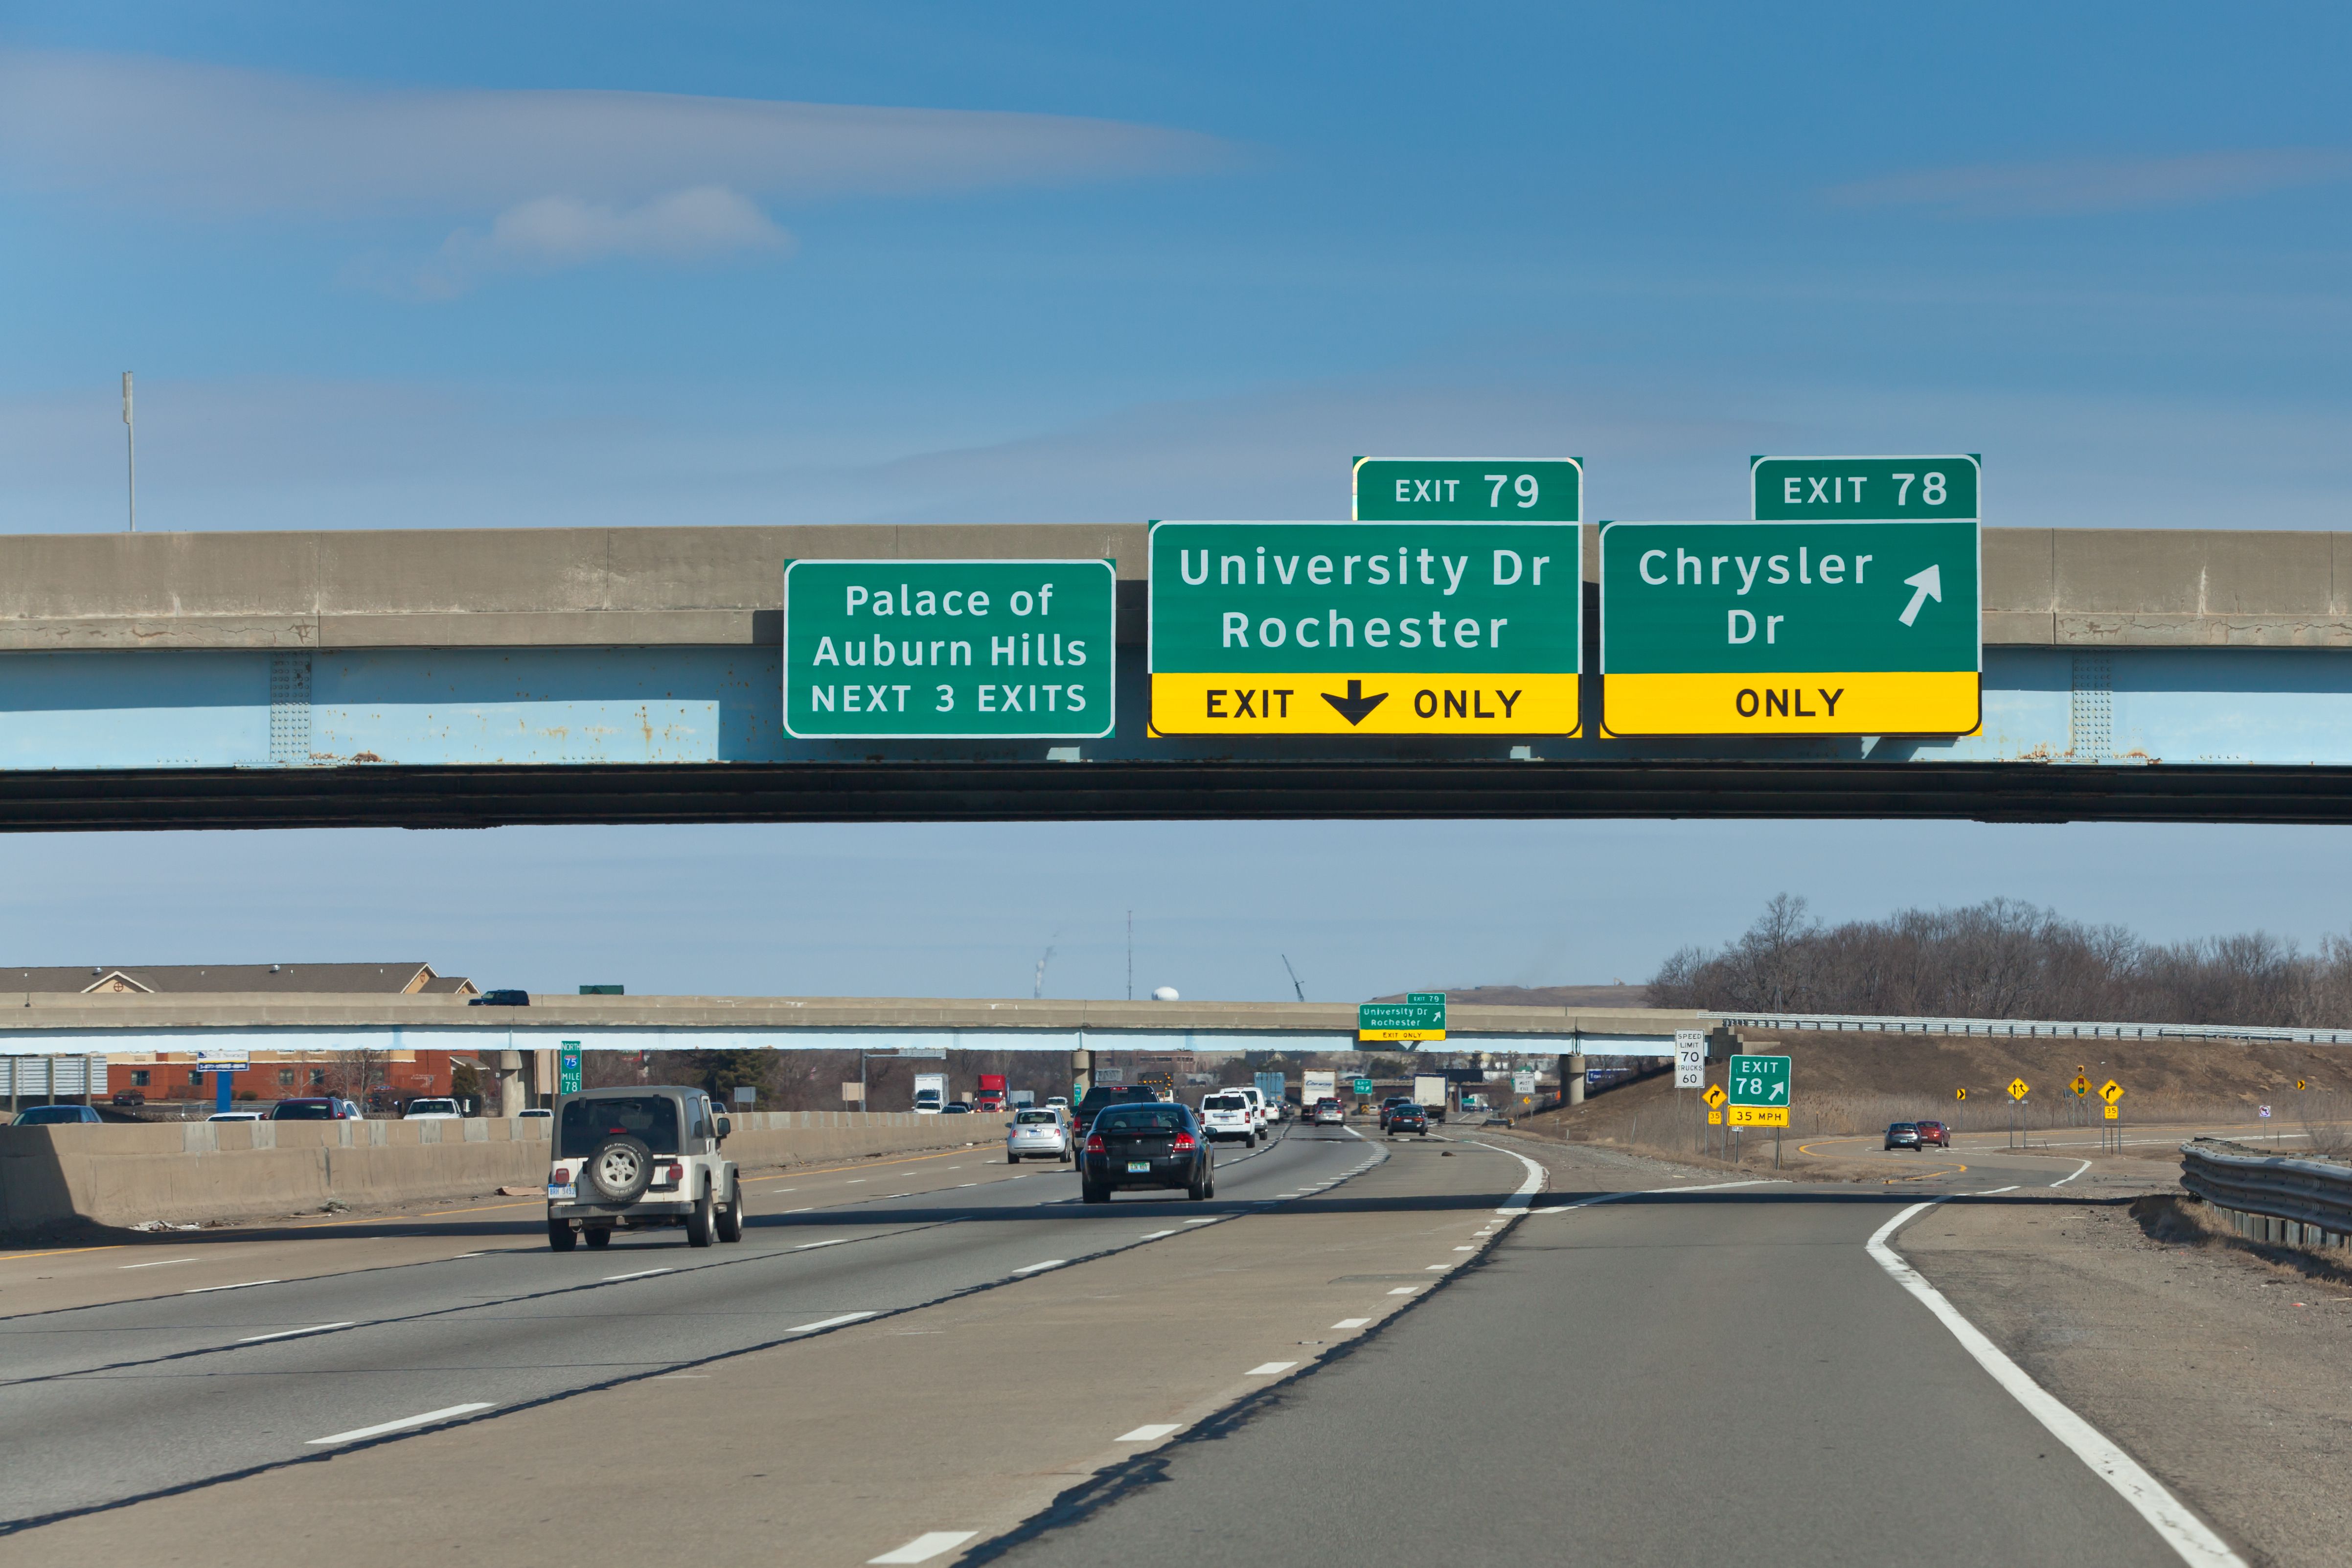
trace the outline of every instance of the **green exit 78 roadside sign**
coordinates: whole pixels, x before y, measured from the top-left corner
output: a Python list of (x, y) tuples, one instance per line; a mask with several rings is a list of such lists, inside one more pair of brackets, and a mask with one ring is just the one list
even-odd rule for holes
[(1787, 1108), (1790, 1103), (1790, 1058), (1787, 1056), (1736, 1055), (1729, 1059), (1727, 1082), (1730, 1105), (1737, 1107)]
[(944, 560), (792, 560), (783, 571), (783, 725), (788, 735), (807, 738), (1087, 738), (1109, 735), (1114, 727), (1115, 566), (1105, 559)]

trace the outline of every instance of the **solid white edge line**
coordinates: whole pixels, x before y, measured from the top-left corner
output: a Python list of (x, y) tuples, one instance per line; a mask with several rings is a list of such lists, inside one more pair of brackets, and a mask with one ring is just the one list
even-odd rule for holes
[(272, 1279), (241, 1282), (235, 1284), (210, 1287), (195, 1288), (184, 1291), (179, 1293), (208, 1293), (215, 1291), (247, 1288), (281, 1282), (281, 1281)]
[(843, 1314), (792, 1327), (784, 1331), (789, 1333), (803, 1333), (835, 1327), (871, 1318), (878, 1314), (875, 1312), (867, 1311)]
[(1543, 1188), (1548, 1177), (1547, 1168), (1530, 1158), (1516, 1152), (1474, 1140), (1465, 1140), (1474, 1145), (1507, 1155), (1519, 1161), (1528, 1173), (1519, 1188), (1494, 1211), (1497, 1215), (1516, 1215), (1527, 1209), (1536, 1193)]
[(1892, 1218), (1867, 1239), (1866, 1251), (1894, 1281), (1926, 1306), (1990, 1375), (2027, 1411), (2130, 1505), (2186, 1563), (2246, 1568), (2245, 1562), (2131, 1457), (2035, 1382), (1888, 1244), (1888, 1238), (1915, 1217), (1946, 1199), (1913, 1204)]
[(1013, 1276), (1019, 1277), (1064, 1266), (1067, 1263), (1068, 1260), (1050, 1260), (1010, 1271)]
[(867, 1564), (908, 1564), (922, 1563), (946, 1552), (974, 1538), (978, 1531), (931, 1531), (919, 1535), (903, 1546), (868, 1560)]
[(2063, 1186), (2076, 1178), (2089, 1169), (2093, 1162), (2085, 1159), (2074, 1171), (2051, 1184), (2053, 1187)]
[(124, 1270), (132, 1270), (182, 1263), (198, 1260), (194, 1258), (177, 1259), (158, 1260), (119, 1266)]
[(1180, 1429), (1178, 1424), (1149, 1424), (1137, 1427), (1113, 1440), (1121, 1443), (1152, 1442), (1166, 1437)]
[(305, 1446), (318, 1446), (360, 1440), (467, 1415), (493, 1407), (489, 1402), (473, 1402), (451, 1406), (362, 1428), (354, 1429), (309, 1441)]
[(233, 1342), (239, 1344), (247, 1344), (325, 1332), (354, 1325), (356, 1320), (315, 1325), (247, 1337)]

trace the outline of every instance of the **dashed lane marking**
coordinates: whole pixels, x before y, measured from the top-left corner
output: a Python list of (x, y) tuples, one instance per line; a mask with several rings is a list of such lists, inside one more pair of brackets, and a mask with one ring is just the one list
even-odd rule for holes
[(613, 1282), (646, 1278), (676, 1271), (672, 1267), (666, 1266), (657, 1268), (604, 1277), (603, 1282)]
[(1348, 1330), (1360, 1329), (1368, 1325), (1371, 1320), (1368, 1317), (1353, 1317), (1340, 1320), (1330, 1326), (1335, 1330)]
[(355, 1325), (353, 1320), (292, 1329), (242, 1338), (234, 1343), (241, 1344), (248, 1344), (331, 1331)]
[(1113, 1440), (1123, 1443), (1155, 1442), (1179, 1431), (1179, 1424), (1150, 1424), (1139, 1427)]
[(878, 1314), (873, 1310), (842, 1314), (792, 1327), (784, 1331), (790, 1333), (805, 1333), (836, 1327), (875, 1317)]
[(831, 1247), (845, 1244), (850, 1239), (837, 1238), (801, 1244), (789, 1249), (793, 1250), (806, 1250)]
[(125, 1270), (144, 1269), (195, 1261), (194, 1258), (181, 1258), (119, 1266)]
[(248, 1288), (282, 1282), (278, 1280), (270, 1279), (231, 1284), (191, 1289), (179, 1293), (205, 1293)]
[(1049, 1260), (1010, 1271), (1013, 1277), (1019, 1277), (1064, 1266), (1067, 1263), (1068, 1260)]
[(1246, 1375), (1255, 1376), (1264, 1375), (1274, 1375), (1287, 1371), (1299, 1364), (1295, 1361), (1273, 1361), (1261, 1364), (1250, 1369)]
[(306, 1446), (317, 1446), (356, 1441), (432, 1424), (468, 1415), (493, 1407), (489, 1402), (470, 1402), (310, 1440)]
[(931, 1531), (919, 1535), (903, 1546), (868, 1560), (871, 1565), (920, 1563), (940, 1556), (972, 1539), (979, 1532), (972, 1531)]

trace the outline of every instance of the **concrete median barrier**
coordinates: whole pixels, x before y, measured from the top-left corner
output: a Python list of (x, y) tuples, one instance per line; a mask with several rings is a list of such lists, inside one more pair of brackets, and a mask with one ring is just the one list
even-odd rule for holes
[[(152, 1220), (178, 1223), (244, 1218), (315, 1209), (333, 1200), (356, 1206), (450, 1199), (543, 1182), (551, 1123), (545, 1119), (431, 1121), (206, 1123), (0, 1127), (0, 1231), (35, 1235), (89, 1225), (118, 1227)], [(1001, 1142), (1005, 1118), (843, 1112), (737, 1113), (725, 1152), (747, 1171)]]

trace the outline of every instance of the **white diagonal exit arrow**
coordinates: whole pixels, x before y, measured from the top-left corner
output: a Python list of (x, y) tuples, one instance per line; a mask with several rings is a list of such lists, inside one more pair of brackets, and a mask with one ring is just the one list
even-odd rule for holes
[(1932, 565), (1915, 575), (1904, 580), (1905, 585), (1915, 587), (1915, 593), (1898, 619), (1906, 626), (1912, 625), (1923, 603), (1930, 598), (1941, 602), (1940, 565)]

